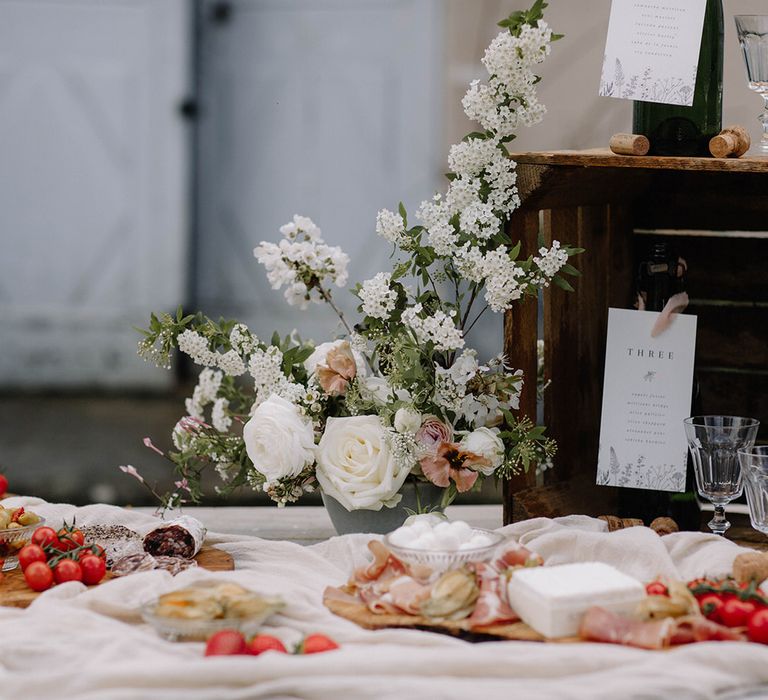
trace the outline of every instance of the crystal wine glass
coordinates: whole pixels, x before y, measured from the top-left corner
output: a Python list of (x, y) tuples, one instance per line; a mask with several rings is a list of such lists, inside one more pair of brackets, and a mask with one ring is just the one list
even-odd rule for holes
[(715, 516), (708, 524), (711, 531), (722, 536), (731, 525), (725, 517), (725, 505), (740, 496), (743, 491), (742, 473), (737, 455), (738, 450), (753, 447), (760, 423), (757, 419), (731, 416), (696, 416), (684, 419), (684, 425), (689, 448), (693, 460), (697, 489), (700, 495), (714, 504)]
[(739, 41), (743, 51), (750, 89), (760, 94), (764, 101), (764, 111), (758, 118), (762, 125), (763, 133), (760, 148), (764, 154), (768, 154), (768, 15), (736, 15), (735, 19)]
[(764, 445), (741, 449), (738, 453), (741, 469), (744, 476), (748, 504), (752, 527), (764, 534), (768, 535), (768, 446)]

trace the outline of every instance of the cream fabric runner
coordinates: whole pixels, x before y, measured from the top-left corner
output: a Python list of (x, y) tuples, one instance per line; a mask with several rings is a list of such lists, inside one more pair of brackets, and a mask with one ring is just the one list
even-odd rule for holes
[[(137, 574), (91, 589), (73, 581), (44, 593), (27, 611), (0, 607), (0, 698), (136, 699), (178, 700), (259, 698), (406, 699), (549, 699), (690, 698), (743, 697), (740, 691), (763, 684), (767, 687), (753, 697), (768, 697), (768, 647), (743, 643), (700, 643), (665, 652), (651, 652), (610, 645), (497, 642), (471, 644), (438, 634), (404, 630), (365, 631), (325, 610), (320, 599), (326, 585), (344, 583), (352, 567), (363, 563), (368, 535), (350, 535), (307, 547), (291, 543), (209, 534), (209, 541), (234, 555), (238, 570), (220, 575), (193, 569), (173, 578), (163, 571)], [(312, 631), (329, 634), (344, 646), (341, 651), (304, 657), (269, 653), (259, 657), (202, 657), (203, 644), (165, 642), (137, 618), (136, 607), (162, 593), (205, 577), (231, 579), (256, 590), (282, 596), (289, 602), (285, 613), (272, 618), (264, 631), (278, 636), (289, 646)], [(660, 538), (646, 527), (606, 533), (603, 522), (578, 515), (554, 520), (536, 519), (505, 527), (505, 531), (545, 557), (548, 564), (600, 559), (644, 581), (661, 573), (685, 579), (728, 572), (739, 548), (712, 535), (683, 533)], [(9, 505), (29, 505), (56, 526), (63, 516), (82, 525), (120, 523), (141, 531), (151, 527), (152, 517), (110, 506), (96, 505), (79, 508), (14, 497), (3, 502)]]

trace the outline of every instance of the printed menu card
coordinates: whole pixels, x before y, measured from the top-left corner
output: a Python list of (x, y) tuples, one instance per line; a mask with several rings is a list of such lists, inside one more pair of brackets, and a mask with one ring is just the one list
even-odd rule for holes
[(613, 0), (606, 43), (599, 94), (607, 97), (692, 106), (706, 5), (706, 0)]
[(650, 333), (660, 313), (610, 308), (609, 313), (597, 478), (597, 484), (675, 492), (684, 492), (687, 460), (687, 444), (682, 420), (690, 415), (697, 320), (693, 315), (676, 314), (670, 326), (654, 339)]

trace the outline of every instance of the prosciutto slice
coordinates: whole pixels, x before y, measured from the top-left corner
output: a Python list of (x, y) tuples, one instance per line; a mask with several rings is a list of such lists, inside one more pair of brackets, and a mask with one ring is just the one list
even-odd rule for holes
[(386, 546), (376, 539), (369, 542), (368, 547), (374, 557), (374, 561), (366, 566), (358, 568), (353, 575), (350, 583), (359, 585), (369, 583), (373, 581), (380, 581), (398, 577), (406, 573), (406, 565), (392, 554)]
[(503, 544), (497, 552), (492, 563), (493, 568), (498, 572), (501, 573), (513, 568), (524, 566), (535, 566), (542, 565), (543, 561), (541, 557), (515, 541), (509, 540)]
[(585, 613), (579, 633), (581, 638), (586, 640), (618, 644), (647, 649), (661, 649), (673, 645), (704, 641), (745, 641), (744, 635), (699, 616), (690, 616), (649, 621), (639, 621), (621, 616), (599, 607), (593, 607)]
[(468, 619), (472, 628), (487, 625), (519, 621), (519, 617), (506, 601), (506, 581), (493, 566), (483, 563), (478, 563), (475, 569), (476, 576), (480, 587), (480, 594), (476, 602), (474, 610)]

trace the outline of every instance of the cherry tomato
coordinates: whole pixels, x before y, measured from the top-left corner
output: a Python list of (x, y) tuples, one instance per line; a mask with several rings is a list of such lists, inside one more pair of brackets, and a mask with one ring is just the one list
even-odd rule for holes
[(339, 648), (339, 646), (335, 641), (324, 635), (320, 634), (314, 634), (306, 636), (301, 646), (301, 652), (305, 654), (318, 653), (334, 650)]
[(41, 592), (48, 589), (53, 585), (54, 577), (53, 573), (47, 563), (41, 562), (33, 562), (24, 570), (24, 576), (27, 583), (31, 589), (37, 592)]
[(205, 656), (226, 655), (235, 655), (248, 654), (248, 646), (244, 637), (241, 633), (235, 630), (223, 630), (216, 633), (209, 638), (206, 645)]
[(70, 559), (62, 559), (54, 568), (54, 576), (56, 583), (62, 583), (70, 581), (82, 581), (83, 577), (83, 572), (79, 563)]
[(287, 653), (287, 650), (283, 643), (276, 637), (269, 635), (256, 635), (251, 641), (249, 645), (249, 653), (253, 655), (258, 655), (267, 651), (274, 651), (282, 653)]
[(2, 474), (0, 474), (0, 497), (4, 496), (7, 492), (8, 486), (8, 481), (6, 477)]
[(668, 596), (669, 594), (667, 586), (660, 581), (654, 581), (646, 584), (646, 593), (649, 595)]
[(101, 558), (92, 554), (88, 554), (80, 559), (79, 564), (82, 570), (82, 581), (88, 585), (94, 585), (99, 583), (103, 578), (106, 572), (106, 566), (105, 561)]
[(702, 613), (708, 619), (715, 622), (720, 622), (720, 612), (724, 604), (722, 599), (718, 594), (710, 593), (700, 598), (698, 602)]
[(739, 627), (746, 626), (752, 614), (756, 611), (757, 607), (752, 601), (743, 601), (737, 598), (731, 598), (723, 603), (722, 607), (719, 611), (720, 618), (723, 624), (729, 627)]
[(84, 543), (84, 538), (82, 532), (78, 530), (70, 530), (66, 528), (63, 528), (58, 531), (57, 536), (60, 542), (59, 550), (64, 551), (71, 551)]
[(748, 637), (751, 641), (766, 644), (768, 644), (768, 608), (762, 608), (753, 613), (748, 622), (747, 631)]
[(51, 546), (58, 549), (59, 542), (56, 531), (52, 528), (44, 526), (35, 530), (31, 538), (32, 543), (36, 544), (42, 547)]
[(45, 563), (47, 560), (47, 556), (44, 550), (38, 544), (27, 544), (19, 551), (18, 556), (19, 564), (22, 570), (26, 569), (28, 565), (36, 561)]

